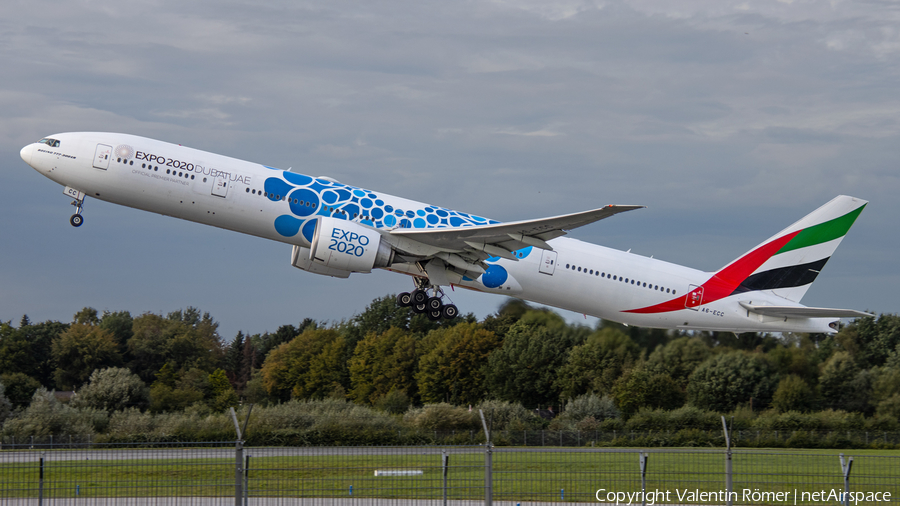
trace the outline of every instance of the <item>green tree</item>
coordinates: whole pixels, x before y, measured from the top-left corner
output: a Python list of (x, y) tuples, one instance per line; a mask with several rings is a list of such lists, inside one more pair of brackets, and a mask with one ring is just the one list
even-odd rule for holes
[(203, 392), (192, 387), (186, 386), (187, 387), (174, 388), (162, 383), (155, 383), (151, 386), (150, 393), (150, 411), (156, 413), (171, 411), (180, 411), (203, 400), (204, 396)]
[(225, 372), (223, 369), (217, 369), (208, 376), (209, 392), (209, 400), (208, 404), (214, 412), (220, 412), (230, 407), (236, 407), (239, 402), (236, 392), (229, 381)]
[(344, 386), (344, 379), (349, 376), (343, 359), (346, 346), (344, 338), (334, 329), (312, 329), (304, 332), (289, 342), (280, 345), (269, 353), (263, 365), (262, 370), (264, 384), (270, 396), (286, 401), (291, 395), (295, 398), (323, 398), (330, 394), (335, 388)]
[(500, 340), (494, 333), (487, 330), (477, 323), (464, 323), (452, 327), (434, 330), (428, 336), (435, 344), (431, 350), (421, 356), (418, 363), (419, 369), (415, 376), (418, 385), (420, 398), (425, 402), (435, 402), (446, 401), (457, 405), (477, 403), (486, 396), (484, 367), (491, 353), (500, 346)]
[(396, 390), (415, 395), (416, 390), (413, 378), (416, 368), (417, 357), (416, 352), (416, 340), (408, 331), (393, 327), (380, 334), (371, 333), (357, 343), (349, 362), (350, 388), (349, 397), (359, 403), (373, 404), (392, 390)]
[(619, 418), (621, 414), (612, 399), (607, 396), (599, 396), (594, 393), (586, 393), (575, 398), (566, 403), (566, 407), (563, 416), (571, 421), (578, 422), (590, 417), (599, 423), (606, 419)]
[(100, 321), (99, 326), (112, 334), (125, 360), (131, 360), (126, 356), (127, 350), (127, 342), (133, 335), (133, 325), (134, 321), (131, 315), (128, 311), (122, 311), (114, 312), (104, 311)]
[(843, 349), (852, 355), (859, 369), (867, 369), (884, 364), (890, 355), (900, 344), (900, 315), (882, 314), (878, 318), (868, 317), (858, 319), (840, 330), (835, 339)]
[(840, 351), (835, 353), (822, 365), (819, 380), (819, 390), (824, 408), (849, 411), (866, 412), (870, 411), (869, 398), (871, 391), (871, 375), (865, 370), (860, 369), (851, 354), (845, 351)]
[(687, 387), (688, 379), (697, 366), (709, 358), (713, 353), (711, 348), (700, 338), (684, 336), (657, 347), (649, 356), (647, 360), (647, 368), (651, 371), (657, 373), (667, 373), (683, 390)]
[(766, 353), (766, 358), (781, 376), (793, 375), (803, 379), (809, 386), (813, 386), (817, 383), (819, 374), (817, 349), (807, 334), (799, 335), (785, 336), (783, 345), (779, 345)]
[(73, 318), (73, 324), (80, 324), (84, 325), (95, 326), (99, 324), (100, 322), (97, 310), (89, 307), (85, 307), (75, 314)]
[(22, 408), (28, 406), (32, 399), (34, 394), (41, 386), (40, 382), (24, 373), (16, 372), (0, 374), (0, 381), (5, 385), (6, 389), (5, 394), (12, 404), (14, 408)]
[(128, 354), (132, 357), (128, 367), (137, 374), (146, 382), (153, 381), (156, 374), (168, 361), (176, 371), (185, 371), (196, 368), (208, 373), (220, 366), (224, 358), (224, 349), (217, 331), (218, 325), (208, 313), (202, 313), (196, 308), (190, 307), (185, 310), (172, 312), (165, 317), (156, 314), (146, 313), (134, 319), (133, 336), (127, 341)]
[(121, 356), (114, 338), (111, 333), (95, 325), (76, 323), (71, 326), (54, 340), (52, 344), (52, 355), (57, 365), (54, 376), (58, 387), (65, 390), (70, 390), (85, 383), (96, 368), (115, 367), (121, 365)]
[(567, 329), (558, 316), (544, 317), (553, 323), (548, 326), (547, 321), (541, 322), (537, 316), (528, 319), (529, 313), (509, 328), (501, 346), (489, 355), (485, 377), (489, 397), (520, 403), (527, 406), (546, 406), (555, 405), (559, 399), (559, 389), (556, 385), (558, 370), (565, 364), (572, 346), (580, 344), (584, 337), (580, 331)]
[(807, 412), (813, 409), (815, 405), (815, 392), (804, 379), (794, 374), (791, 374), (781, 379), (774, 393), (772, 404), (775, 409), (782, 413), (792, 411), (803, 412)]
[(9, 415), (12, 410), (12, 404), (5, 394), (5, 387), (2, 381), (0, 381), (0, 427)]
[(612, 396), (626, 417), (630, 417), (641, 408), (663, 409), (670, 410), (679, 408), (684, 404), (685, 396), (684, 391), (668, 373), (655, 372), (644, 363), (628, 370), (617, 380), (612, 388)]
[(63, 437), (71, 435), (82, 436), (94, 433), (90, 410), (80, 411), (71, 406), (59, 402), (52, 393), (42, 387), (36, 391), (30, 404), (19, 416), (7, 420), (3, 428), (5, 434), (12, 435), (16, 437), (39, 436), (48, 436)]
[(23, 318), (21, 327), (16, 329), (5, 323), (0, 322), (0, 371), (7, 373), (19, 372), (38, 380), (46, 387), (51, 389), (54, 385), (53, 372), (55, 367), (52, 355), (52, 341), (69, 327), (67, 324), (51, 321), (35, 324), (30, 323), (27, 318)]
[(601, 394), (610, 394), (617, 378), (634, 363), (640, 353), (640, 348), (625, 334), (613, 327), (607, 326), (591, 334), (585, 343), (574, 347), (565, 362), (559, 370), (556, 386), (561, 392), (563, 398), (573, 398), (592, 391)]
[(771, 401), (777, 382), (767, 362), (759, 355), (738, 351), (734, 351), (711, 357), (698, 366), (690, 378), (687, 391), (689, 401), (696, 407), (725, 413), (734, 410), (739, 404), (752, 403), (753, 409), (765, 409)]
[(87, 407), (104, 410), (109, 412), (134, 407), (140, 409), (146, 408), (149, 403), (149, 391), (144, 382), (136, 375), (126, 368), (112, 367), (93, 371), (87, 384), (78, 393), (72, 406), (79, 407)]

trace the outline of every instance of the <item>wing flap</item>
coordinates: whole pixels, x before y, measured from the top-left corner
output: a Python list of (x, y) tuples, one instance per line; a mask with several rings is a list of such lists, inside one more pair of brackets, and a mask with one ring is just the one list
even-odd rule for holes
[(436, 247), (463, 251), (472, 247), (466, 243), (477, 243), (497, 245), (512, 250), (531, 245), (544, 249), (549, 247), (545, 241), (564, 235), (565, 231), (574, 229), (609, 217), (619, 213), (645, 207), (636, 205), (609, 205), (601, 208), (577, 213), (539, 219), (465, 227), (430, 229), (397, 229), (390, 231), (391, 235), (403, 237)]
[(849, 309), (823, 308), (815, 307), (791, 306), (778, 306), (756, 305), (740, 301), (740, 305), (749, 311), (765, 316), (791, 318), (855, 318), (875, 316), (876, 315), (861, 311)]

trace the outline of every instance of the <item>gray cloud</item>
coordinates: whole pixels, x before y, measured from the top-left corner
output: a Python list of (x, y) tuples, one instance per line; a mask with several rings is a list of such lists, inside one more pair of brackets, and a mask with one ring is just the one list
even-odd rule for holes
[[(70, 231), (67, 203), (56, 186), (27, 168), (17, 156), (20, 146), (54, 132), (77, 130), (126, 131), (316, 175), (504, 220), (544, 216), (612, 203), (644, 203), (651, 207), (576, 231), (574, 237), (713, 270), (841, 192), (873, 201), (804, 302), (895, 312), (897, 308), (895, 263), (898, 179), (900, 11), (893, 3), (834, 1), (635, 1), (305, 2), (177, 2), (163, 0), (103, 5), (92, 2), (9, 2), (0, 25), (0, 60), (6, 70), (0, 88), (2, 161), (0, 231), (17, 241), (1, 251), (0, 319), (70, 318), (79, 304), (136, 311), (171, 310), (191, 303), (213, 312), (229, 335), (238, 328), (257, 332), (306, 317), (341, 318), (359, 310), (374, 295), (409, 287), (408, 279), (382, 274), (342, 281), (320, 278), (289, 268), (286, 246), (89, 201), (85, 228)], [(489, 297), (459, 294), (479, 316), (494, 310), (498, 301)], [(220, 278), (208, 274), (219, 267), (230, 273)]]

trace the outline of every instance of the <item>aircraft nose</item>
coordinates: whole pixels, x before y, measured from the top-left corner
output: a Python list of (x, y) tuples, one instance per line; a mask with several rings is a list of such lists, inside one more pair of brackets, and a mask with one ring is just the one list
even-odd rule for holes
[(33, 148), (33, 144), (29, 144), (21, 149), (20, 154), (21, 158), (28, 164), (31, 165), (31, 161)]

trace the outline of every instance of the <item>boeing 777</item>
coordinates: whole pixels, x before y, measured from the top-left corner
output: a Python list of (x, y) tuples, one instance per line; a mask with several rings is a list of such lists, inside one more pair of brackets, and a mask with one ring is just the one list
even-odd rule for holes
[(741, 332), (836, 332), (840, 318), (869, 316), (861, 311), (801, 306), (799, 302), (868, 202), (840, 195), (717, 271), (707, 272), (564, 237), (568, 231), (642, 206), (617, 204), (561, 216), (511, 222), (499, 221), (344, 184), (325, 176), (313, 177), (169, 143), (126, 134), (81, 132), (56, 134), (22, 148), (21, 158), (38, 172), (65, 187), (64, 194), (74, 199), (76, 211), (69, 221), (76, 227), (83, 225), (83, 203), (87, 197), (243, 233), (292, 245), (291, 264), (303, 271), (340, 278), (381, 268), (413, 276), (414, 290), (398, 295), (398, 303), (433, 319), (454, 318), (458, 312), (456, 305), (446, 304), (442, 287), (455, 286), (510, 296), (634, 326), (654, 328)]

